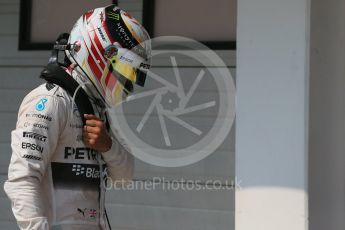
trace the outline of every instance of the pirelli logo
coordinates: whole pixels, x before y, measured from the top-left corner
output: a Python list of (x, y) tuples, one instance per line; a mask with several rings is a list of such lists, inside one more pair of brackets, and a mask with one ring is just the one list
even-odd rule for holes
[(28, 138), (34, 139), (44, 142), (46, 141), (47, 137), (43, 135), (31, 132), (23, 132), (23, 137)]

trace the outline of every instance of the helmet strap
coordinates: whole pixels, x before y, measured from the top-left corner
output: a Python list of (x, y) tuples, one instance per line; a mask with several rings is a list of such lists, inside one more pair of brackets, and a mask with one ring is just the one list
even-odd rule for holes
[(70, 48), (68, 44), (69, 33), (63, 33), (59, 35), (59, 36), (55, 42), (55, 44), (54, 44), (50, 59), (49, 60), (49, 64), (52, 63), (60, 64), (61, 65), (63, 63), (59, 63), (59, 51), (62, 51), (68, 49), (66, 48)]

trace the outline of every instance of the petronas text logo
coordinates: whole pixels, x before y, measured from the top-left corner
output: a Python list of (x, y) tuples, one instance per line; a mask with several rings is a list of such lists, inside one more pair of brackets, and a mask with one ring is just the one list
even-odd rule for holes
[(108, 15), (109, 18), (115, 20), (120, 20), (120, 15), (116, 13), (112, 12), (109, 12)]

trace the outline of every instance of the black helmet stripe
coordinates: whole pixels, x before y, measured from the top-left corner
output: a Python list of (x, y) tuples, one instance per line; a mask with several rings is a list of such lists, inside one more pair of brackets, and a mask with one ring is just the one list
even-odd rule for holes
[(117, 8), (114, 12), (114, 6), (110, 6), (105, 8), (106, 16), (106, 26), (107, 26), (111, 36), (112, 36), (113, 40), (117, 41), (123, 48), (131, 49), (140, 56), (141, 56), (146, 59), (147, 57), (146, 52), (145, 50), (135, 38), (129, 30), (126, 25), (122, 18), (121, 13), (121, 9)]
[(106, 15), (106, 23), (110, 32), (110, 33), (114, 40), (118, 41), (124, 48), (126, 48), (130, 49), (138, 45), (139, 43), (128, 29), (126, 25), (121, 16), (121, 9), (117, 8), (114, 12), (113, 7), (114, 6), (110, 6), (105, 9)]

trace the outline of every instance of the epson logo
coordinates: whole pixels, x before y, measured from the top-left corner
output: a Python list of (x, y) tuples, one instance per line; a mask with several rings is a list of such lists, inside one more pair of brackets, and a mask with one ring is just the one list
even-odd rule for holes
[(65, 159), (82, 159), (93, 160), (97, 160), (97, 152), (94, 150), (89, 148), (85, 148), (81, 147), (82, 148), (65, 147), (65, 151), (64, 156)]
[(36, 144), (29, 143), (25, 142), (22, 142), (22, 149), (27, 149), (37, 151), (41, 153), (43, 152), (44, 148)]
[(31, 132), (23, 132), (23, 137), (28, 138), (35, 139), (40, 141), (45, 142), (47, 138), (46, 136)]

